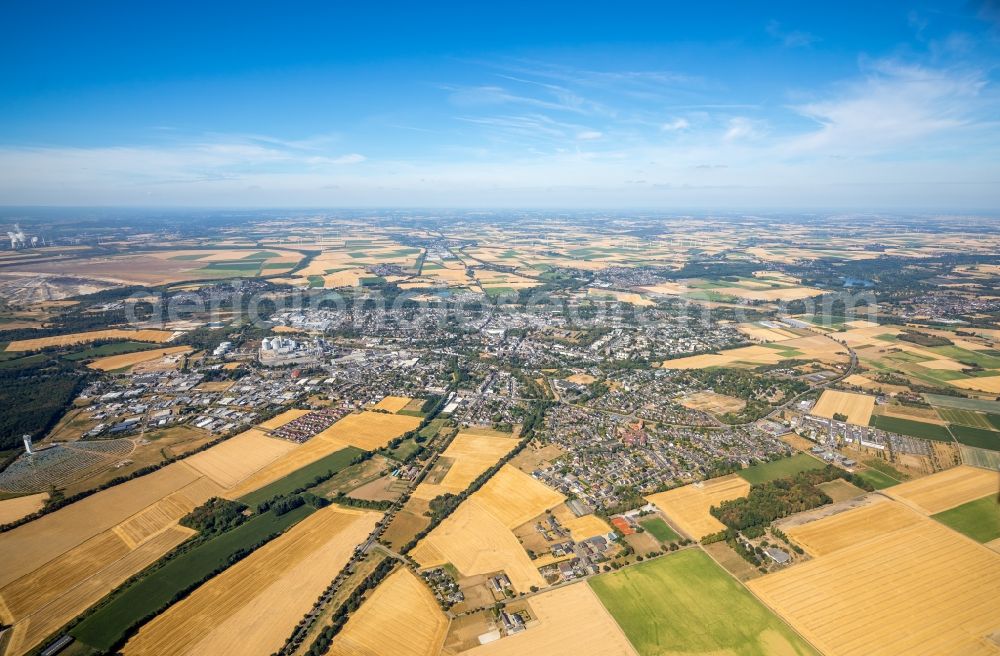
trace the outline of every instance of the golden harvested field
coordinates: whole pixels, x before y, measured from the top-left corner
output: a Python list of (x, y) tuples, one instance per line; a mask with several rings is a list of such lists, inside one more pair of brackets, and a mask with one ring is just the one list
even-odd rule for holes
[(0, 560), (4, 565), (0, 570), (0, 588), (29, 573), (102, 532), (111, 529), (139, 512), (196, 481), (201, 475), (181, 461), (150, 474), (94, 494), (68, 506), (0, 535)]
[(391, 413), (395, 413), (405, 408), (412, 400), (410, 397), (390, 396), (386, 396), (377, 403), (373, 405), (371, 409), (376, 410), (383, 410)]
[(878, 537), (882, 534), (911, 526), (919, 521), (919, 515), (902, 505), (879, 495), (872, 495), (861, 501), (860, 508), (864, 508), (864, 512), (855, 512), (859, 509), (855, 507), (802, 524), (794, 525), (790, 523), (782, 530), (812, 556), (822, 556), (846, 547)]
[(185, 462), (224, 488), (232, 488), (249, 476), (283, 456), (299, 448), (298, 444), (285, 440), (268, 437), (266, 433), (258, 429), (250, 429), (215, 446), (187, 458)]
[[(41, 598), (36, 588), (25, 591), (33, 602), (30, 614), (20, 616), (13, 629), (10, 642), (5, 653), (11, 656), (23, 654), (37, 645), (62, 626), (96, 603), (130, 577), (148, 566), (195, 533), (192, 529), (171, 525), (134, 549), (115, 554), (114, 559), (105, 556), (102, 565), (82, 580), (77, 576), (60, 579), (49, 579), (45, 581), (51, 594), (46, 596), (47, 603), (42, 607), (37, 603)], [(9, 602), (5, 592), (2, 602)]]
[(268, 655), (279, 649), (300, 619), (348, 560), (354, 548), (366, 538), (380, 517), (378, 513), (330, 506), (315, 512), (282, 535), (198, 588), (193, 593), (147, 624), (125, 646), (124, 653), (163, 656), (182, 654), (211, 654)]
[(700, 391), (688, 395), (678, 400), (681, 405), (688, 408), (718, 414), (724, 414), (730, 412), (739, 412), (746, 406), (746, 402), (740, 399), (724, 395), (709, 391)]
[(799, 335), (786, 328), (771, 328), (754, 323), (743, 323), (736, 326), (739, 330), (751, 338), (758, 341), (767, 342), (783, 341), (796, 338)]
[(381, 447), (394, 438), (418, 426), (422, 419), (403, 415), (393, 415), (367, 411), (347, 416), (301, 445), (258, 470), (227, 492), (226, 498), (234, 499), (249, 493), (347, 446), (354, 446), (367, 450)]
[(749, 589), (824, 653), (839, 656), (882, 654), (997, 654), (997, 645), (987, 638), (997, 630), (1000, 620), (995, 591), (1000, 589), (1000, 555), (954, 531), (895, 502), (889, 501), (852, 509), (796, 528), (793, 538), (806, 540), (820, 555), (810, 560), (748, 582)]
[(41, 493), (0, 500), (0, 524), (10, 523), (39, 510), (44, 506), (44, 502), (48, 497), (48, 493)]
[(553, 490), (529, 475), (509, 465), (503, 465), (496, 474), (473, 495), (492, 514), (496, 517), (509, 529), (516, 528), (547, 510), (565, 501), (564, 496)]
[(546, 583), (511, 530), (481, 504), (474, 494), (418, 544), (410, 554), (423, 567), (437, 567), (451, 562), (464, 577), (491, 573), (502, 570), (508, 575), (516, 592), (527, 592), (531, 586), (545, 587)]
[(597, 299), (612, 299), (616, 301), (627, 303), (641, 307), (654, 306), (655, 302), (637, 293), (631, 292), (623, 292), (612, 290), (592, 288), (588, 288), (588, 296)]
[(874, 408), (875, 400), (872, 396), (826, 389), (810, 413), (816, 416), (831, 419), (835, 413), (846, 415), (848, 423), (856, 425), (867, 426)]
[(511, 530), (564, 501), (564, 497), (526, 474), (509, 465), (504, 465), (491, 479), (421, 541), (413, 552), (413, 558), (425, 568), (451, 563), (465, 576), (489, 573), (502, 570), (509, 576), (517, 591), (526, 591), (533, 585), (544, 587), (546, 583)]
[(429, 500), (445, 493), (456, 494), (465, 490), (472, 481), (514, 448), (519, 443), (517, 439), (509, 435), (503, 437), (478, 435), (461, 431), (451, 442), (438, 461), (438, 467), (445, 458), (452, 462), (446, 473), (439, 483), (432, 483), (425, 479), (413, 492), (412, 497)]
[(284, 425), (309, 413), (311, 411), (304, 409), (295, 409), (294, 408), (285, 411), (259, 424), (258, 428), (268, 431), (279, 428)]
[(522, 632), (472, 649), (461, 653), (470, 656), (523, 656), (533, 654), (572, 654), (576, 656), (627, 656), (638, 654), (619, 627), (586, 583), (580, 583), (549, 591), (531, 598), (528, 603), (532, 614), (539, 621), (536, 625)]
[(709, 513), (710, 508), (724, 501), (747, 496), (751, 484), (737, 475), (730, 475), (684, 486), (667, 491), (651, 495), (646, 498), (668, 516), (676, 526), (689, 536), (699, 540), (705, 536), (725, 529), (724, 525)]
[[(34, 646), (52, 632), (95, 603), (125, 580), (153, 562), (193, 534), (192, 530), (177, 525), (177, 520), (196, 506), (221, 492), (221, 488), (181, 461), (154, 473), (101, 492), (0, 536), (0, 552), (17, 551), (18, 558), (9, 558), (0, 577), (0, 613), (6, 623), (14, 624), (14, 646), (5, 653), (20, 654)], [(22, 552), (17, 549), (30, 549), (31, 553)]]
[(97, 359), (87, 365), (88, 368), (103, 371), (112, 371), (159, 359), (165, 356), (189, 352), (193, 350), (190, 346), (179, 346), (110, 356)]
[(886, 490), (887, 494), (908, 505), (929, 514), (935, 514), (970, 501), (992, 494), (997, 494), (1000, 489), (1000, 473), (969, 466), (963, 465), (894, 486)]
[(774, 364), (789, 358), (813, 360), (835, 363), (846, 362), (850, 358), (844, 346), (824, 336), (816, 335), (787, 340), (780, 342), (780, 349), (757, 345), (726, 350), (719, 353), (705, 354), (663, 361), (661, 367), (673, 369), (689, 369), (731, 366), (756, 366), (766, 364)]
[(332, 643), (329, 653), (333, 656), (433, 656), (438, 654), (446, 636), (449, 622), (426, 585), (407, 569), (401, 568), (387, 577), (353, 615)]
[(6, 351), (24, 351), (35, 350), (48, 347), (66, 346), (93, 342), (100, 340), (125, 340), (158, 343), (166, 342), (174, 336), (173, 331), (153, 330), (138, 330), (109, 329), (103, 330), (69, 334), (13, 341), (6, 347)]
[(595, 536), (608, 534), (614, 530), (599, 517), (593, 514), (577, 517), (563, 504), (553, 510), (553, 514), (563, 526), (570, 531), (573, 541), (583, 541)]
[(1000, 394), (1000, 376), (989, 376), (987, 377), (973, 377), (948, 381), (952, 385), (966, 389), (987, 392), (993, 394)]

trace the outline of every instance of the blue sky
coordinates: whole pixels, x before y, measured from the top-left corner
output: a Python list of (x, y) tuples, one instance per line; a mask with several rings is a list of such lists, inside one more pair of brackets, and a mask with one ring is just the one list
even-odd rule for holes
[(787, 209), (990, 211), (1000, 208), (1000, 101), (997, 88), (1000, 47), (1000, 6), (996, 2), (678, 3), (437, 3), (228, 3), (46, 2), (4, 3), (0, 11), (0, 205), (381, 206), (653, 208), (665, 211)]

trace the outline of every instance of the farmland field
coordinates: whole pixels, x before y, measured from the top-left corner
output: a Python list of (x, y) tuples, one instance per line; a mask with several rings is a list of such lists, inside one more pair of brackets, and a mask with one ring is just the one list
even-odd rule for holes
[(929, 440), (945, 442), (952, 442), (953, 440), (947, 428), (943, 426), (896, 417), (882, 415), (872, 416), (870, 425), (882, 430)]
[(390, 396), (386, 396), (370, 408), (376, 410), (383, 410), (391, 413), (395, 413), (405, 408), (413, 399), (408, 397)]
[(938, 413), (947, 423), (989, 430), (995, 428), (988, 419), (987, 415), (966, 410), (951, 408), (939, 408)]
[(978, 499), (989, 494), (995, 494), (1000, 488), (1000, 476), (997, 472), (966, 466), (959, 466), (898, 485), (887, 492), (890, 496), (929, 514), (935, 514), (973, 500)]
[(379, 519), (379, 514), (330, 506), (315, 512), (288, 531), (212, 579), (147, 624), (125, 645), (124, 654), (154, 654), (158, 656), (177, 654), (207, 654), (232, 653), (233, 645), (240, 645), (240, 654), (265, 656), (279, 649), (304, 613), (348, 560), (355, 546), (364, 540)]
[(486, 484), (472, 495), (418, 544), (412, 555), (423, 568), (451, 563), (464, 575), (484, 574), (500, 570), (506, 571), (517, 591), (525, 591), (533, 585), (543, 587), (546, 583), (511, 530), (564, 501), (562, 496), (526, 474), (509, 465), (504, 465)]
[(271, 535), (285, 530), (314, 512), (310, 506), (302, 506), (279, 516), (271, 512), (259, 516), (178, 556), (162, 567), (128, 588), (88, 617), (72, 630), (72, 634), (79, 640), (95, 648), (106, 650), (112, 648), (136, 623), (150, 615), (169, 602), (180, 592), (226, 564), (232, 555), (255, 544)]
[(254, 428), (231, 438), (205, 451), (196, 454), (186, 459), (186, 463), (214, 481), (224, 488), (231, 488), (247, 477), (268, 464), (296, 449), (298, 445), (287, 441), (269, 437), (261, 430)]
[(192, 351), (191, 347), (179, 346), (166, 348), (147, 350), (103, 357), (95, 360), (87, 366), (88, 368), (107, 372), (122, 369), (170, 355), (176, 355)]
[(957, 441), (966, 445), (989, 450), (1000, 451), (1000, 431), (978, 428), (962, 425), (953, 425), (949, 428)]
[(712, 506), (717, 505), (723, 501), (746, 496), (750, 489), (750, 483), (736, 475), (732, 475), (687, 485), (664, 492), (650, 495), (646, 498), (668, 516), (680, 530), (696, 540), (726, 528), (709, 511)]
[(523, 656), (533, 654), (572, 654), (576, 656), (633, 656), (637, 653), (590, 587), (585, 582), (549, 591), (531, 598), (529, 605), (532, 616), (538, 620), (529, 630), (462, 652), (463, 656)]
[(688, 549), (615, 572), (590, 579), (589, 584), (641, 656), (658, 656), (662, 654), (731, 654), (735, 656), (750, 656), (776, 654), (815, 654), (814, 650), (699, 549)]
[(435, 469), (443, 465), (447, 466), (447, 471), (437, 482), (433, 482), (435, 475), (434, 470), (413, 492), (414, 497), (428, 500), (445, 493), (456, 494), (465, 490), (473, 480), (492, 466), (517, 445), (518, 440), (508, 434), (493, 436), (479, 435), (463, 431), (454, 437), (446, 450), (442, 453)]
[(44, 506), (44, 502), (48, 497), (48, 493), (43, 492), (35, 494), (5, 499), (0, 500), (0, 524), (10, 523), (39, 510)]
[(299, 469), (280, 479), (270, 484), (260, 488), (238, 499), (242, 503), (252, 507), (277, 495), (291, 494), (296, 489), (310, 485), (316, 476), (324, 475), (331, 470), (335, 473), (347, 467), (355, 457), (363, 452), (359, 449), (352, 447), (346, 447)]
[(239, 498), (248, 494), (349, 446), (367, 450), (383, 446), (393, 439), (418, 426), (421, 420), (415, 417), (369, 412), (348, 415), (288, 453), (253, 473), (227, 492), (227, 498)]
[(934, 518), (948, 526), (980, 542), (985, 543), (1000, 538), (1000, 505), (996, 492), (983, 498), (971, 501), (946, 511), (933, 515)]
[(757, 484), (781, 478), (792, 476), (803, 471), (823, 468), (825, 463), (808, 454), (800, 453), (793, 456), (765, 463), (756, 464), (737, 473), (751, 484)]
[(1000, 588), (1000, 555), (897, 502), (884, 500), (816, 520), (788, 532), (791, 538), (802, 541), (815, 558), (747, 582), (748, 587), (823, 652), (835, 656), (864, 656), (874, 653), (983, 654), (996, 653), (986, 637), (996, 629), (997, 617), (994, 590)]
[(12, 341), (6, 346), (6, 351), (27, 351), (58, 346), (67, 346), (92, 342), (102, 340), (128, 340), (142, 342), (162, 343), (168, 341), (173, 335), (173, 331), (151, 330), (138, 330), (109, 329), (103, 330), (54, 336)]
[(971, 399), (941, 395), (926, 394), (924, 397), (930, 404), (940, 407), (954, 408), (978, 412), (996, 413), (1000, 415), (1000, 401), (991, 401), (987, 400)]
[(868, 425), (874, 406), (875, 400), (872, 396), (826, 389), (810, 413), (831, 420), (836, 413), (846, 415), (848, 423), (864, 426)]
[(448, 626), (448, 620), (425, 584), (406, 568), (400, 568), (386, 578), (352, 616), (333, 641), (329, 653), (333, 656), (350, 656), (388, 654), (396, 656), (436, 656), (444, 641)]

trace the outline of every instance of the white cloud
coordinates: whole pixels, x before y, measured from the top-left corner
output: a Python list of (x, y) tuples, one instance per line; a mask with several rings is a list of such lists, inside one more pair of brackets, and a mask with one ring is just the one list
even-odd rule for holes
[(727, 128), (723, 138), (726, 142), (731, 142), (755, 138), (761, 135), (758, 122), (746, 117), (739, 116), (731, 118), (727, 123)]
[(986, 83), (979, 71), (956, 71), (932, 69), (889, 61), (878, 61), (873, 63), (863, 80), (843, 86), (840, 94), (826, 99), (793, 106), (793, 110), (817, 122), (820, 129), (789, 140), (788, 148), (795, 153), (822, 150), (836, 154), (856, 156), (868, 154), (969, 125), (973, 119), (975, 101)]
[(577, 140), (585, 141), (596, 140), (603, 138), (603, 133), (599, 131), (593, 130), (586, 130), (579, 132), (576, 136)]
[(688, 120), (684, 118), (677, 118), (663, 124), (662, 123), (661, 130), (664, 131), (669, 132), (685, 130), (691, 127)]

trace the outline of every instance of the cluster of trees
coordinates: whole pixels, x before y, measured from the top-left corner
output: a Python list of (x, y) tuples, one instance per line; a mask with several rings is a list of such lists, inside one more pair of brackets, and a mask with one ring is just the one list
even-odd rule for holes
[(944, 346), (952, 345), (953, 343), (950, 339), (940, 336), (907, 329), (897, 335), (899, 340), (908, 342), (927, 347)]
[(331, 502), (326, 498), (307, 492), (303, 492), (285, 496), (278, 496), (258, 504), (255, 511), (260, 514), (270, 511), (279, 516), (307, 504), (318, 509), (328, 506)]
[(248, 517), (246, 513), (247, 506), (241, 503), (217, 497), (212, 497), (208, 501), (194, 509), (178, 521), (182, 525), (196, 530), (203, 534), (213, 534), (225, 532), (243, 523)]
[(725, 501), (710, 510), (711, 514), (728, 527), (736, 531), (743, 531), (752, 527), (763, 527), (780, 518), (831, 503), (832, 499), (817, 486), (822, 483), (842, 478), (868, 490), (872, 489), (870, 484), (841, 469), (829, 465), (823, 468), (805, 471), (789, 477), (763, 483), (753, 486), (747, 497)]
[(339, 491), (334, 500), (337, 504), (351, 507), (384, 511), (388, 510), (392, 506), (394, 502), (390, 500), (374, 500), (360, 499), (348, 496), (345, 492)]
[(5, 361), (0, 368), (0, 414), (0, 451), (19, 448), (22, 435), (28, 434), (35, 438), (43, 435), (54, 426), (82, 388), (88, 375), (67, 361), (56, 358), (37, 356)]

